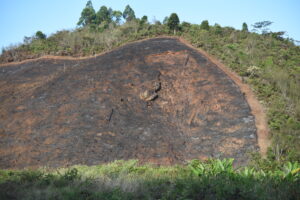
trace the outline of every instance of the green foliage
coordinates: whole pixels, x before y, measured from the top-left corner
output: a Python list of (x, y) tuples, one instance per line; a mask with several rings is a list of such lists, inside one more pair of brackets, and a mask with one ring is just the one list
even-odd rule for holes
[(46, 39), (46, 35), (41, 31), (37, 31), (35, 35), (36, 39), (42, 39), (40, 40)]
[(179, 18), (177, 14), (176, 13), (172, 13), (168, 19), (167, 24), (167, 25), (169, 28), (169, 29), (174, 31), (174, 34), (176, 34), (176, 30), (178, 30), (180, 21), (179, 22)]
[(264, 34), (268, 33), (269, 29), (269, 26), (274, 22), (268, 21), (260, 21), (262, 22), (257, 22), (251, 26), (253, 26), (253, 31), (259, 31), (263, 34)]
[(163, 24), (166, 25), (167, 25), (168, 21), (168, 18), (170, 17), (166, 16), (163, 20)]
[(247, 23), (244, 22), (242, 25), (242, 31), (244, 32), (248, 32), (248, 27)]
[(276, 170), (265, 170), (248, 167), (234, 169), (232, 159), (225, 159), (223, 160), (210, 160), (203, 162), (197, 160), (193, 160), (186, 166), (162, 166), (140, 165), (135, 161), (117, 161), (108, 164), (95, 166), (75, 166), (65, 169), (48, 170), (22, 171), (0, 170), (0, 198), (4, 200), (7, 199), (270, 199), (274, 200), (293, 199), (297, 199), (300, 194), (299, 189), (300, 172), (299, 163), (287, 162)]
[(215, 24), (213, 28), (215, 34), (218, 35), (222, 35), (222, 28), (219, 24)]
[(100, 24), (104, 22), (110, 23), (112, 19), (112, 10), (107, 8), (106, 6), (101, 6), (101, 8), (99, 10), (96, 14), (96, 21), (95, 19), (96, 24)]
[(141, 19), (140, 21), (140, 25), (141, 23), (142, 25), (148, 23), (148, 17), (144, 15)]
[(114, 10), (112, 14), (112, 18), (114, 19), (117, 24), (119, 24), (121, 20), (122, 16), (122, 12), (120, 11)]
[(195, 175), (196, 174), (197, 176), (206, 175), (212, 175), (212, 176), (216, 175), (220, 173), (233, 173), (233, 159), (226, 159), (220, 160), (218, 159), (216, 160), (211, 159), (205, 162), (202, 162), (198, 160), (192, 160), (189, 165), (189, 166)]
[(204, 22), (203, 20), (200, 26), (200, 29), (205, 30), (209, 30), (210, 26), (209, 28), (209, 24), (208, 20), (204, 20)]
[(88, 1), (85, 8), (82, 10), (80, 19), (79, 20), (77, 24), (78, 25), (84, 26), (94, 23), (94, 22), (96, 18), (96, 14), (92, 4), (91, 0), (88, 0)]
[(126, 21), (127, 22), (131, 21), (135, 19), (136, 19), (134, 10), (128, 5), (124, 8), (126, 9), (123, 11), (123, 17)]

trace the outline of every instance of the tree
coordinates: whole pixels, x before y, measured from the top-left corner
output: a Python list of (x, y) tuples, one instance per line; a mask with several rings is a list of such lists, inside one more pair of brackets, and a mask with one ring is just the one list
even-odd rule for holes
[(88, 0), (86, 4), (86, 8), (93, 8), (92, 1), (90, 0)]
[(112, 12), (111, 14), (112, 10), (111, 9), (107, 9), (107, 7), (105, 6), (101, 6), (101, 8), (99, 10), (96, 14), (96, 24), (100, 24), (104, 22), (110, 23), (111, 22)]
[(41, 31), (37, 31), (35, 35), (36, 39), (42, 39), (40, 40), (46, 39), (46, 35)]
[(284, 40), (284, 36), (286, 32), (284, 31), (280, 31), (278, 32), (272, 32), (270, 33), (273, 38), (283, 41)]
[(148, 17), (145, 15), (141, 18), (141, 22), (142, 21), (145, 23), (149, 22), (148, 21)]
[(142, 26), (147, 23), (148, 23), (148, 17), (144, 15), (141, 19), (139, 23), (141, 26)]
[(200, 26), (200, 29), (207, 30), (209, 30), (209, 24), (208, 20), (204, 20), (204, 22), (203, 20)]
[(184, 21), (184, 22), (181, 23), (181, 29), (184, 31), (188, 31), (190, 29), (191, 25), (190, 23)]
[(222, 35), (223, 31), (222, 32), (222, 27), (218, 24), (216, 23), (213, 28), (214, 28), (214, 33), (218, 35)]
[(163, 21), (163, 23), (165, 26), (168, 22), (168, 16), (166, 16)]
[(118, 24), (121, 22), (122, 12), (117, 10), (116, 10), (112, 12), (112, 18), (114, 18), (115, 22)]
[(91, 0), (90, 0), (86, 3), (86, 7), (82, 10), (80, 19), (79, 20), (77, 24), (78, 25), (86, 26), (87, 25), (94, 23), (96, 18), (96, 14), (92, 4)]
[(124, 13), (123, 11), (123, 16), (126, 21), (126, 22), (133, 21), (131, 20), (136, 19), (134, 10), (128, 5), (125, 7)]
[(269, 27), (273, 22), (269, 21), (262, 21), (260, 22), (256, 22), (253, 26), (252, 24), (253, 28), (253, 31), (257, 32), (258, 31), (259, 31), (263, 34), (267, 34), (269, 31), (270, 30)]
[(174, 35), (176, 34), (176, 30), (178, 30), (180, 21), (179, 22), (179, 18), (177, 14), (176, 13), (172, 13), (168, 19), (167, 25), (169, 28), (169, 29), (174, 31)]
[(244, 22), (242, 25), (242, 31), (244, 32), (248, 32), (248, 27), (247, 23)]

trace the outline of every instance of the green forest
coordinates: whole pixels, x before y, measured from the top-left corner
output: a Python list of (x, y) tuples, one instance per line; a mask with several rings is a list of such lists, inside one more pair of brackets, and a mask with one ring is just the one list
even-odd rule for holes
[(239, 75), (253, 90), (266, 111), (270, 133), (271, 145), (268, 150), (266, 157), (253, 153), (251, 162), (245, 167), (233, 168), (232, 159), (203, 161), (195, 160), (191, 161), (185, 166), (166, 166), (138, 165), (138, 161), (118, 161), (108, 164), (96, 166), (78, 166), (50, 171), (45, 169), (16, 171), (12, 170), (0, 170), (0, 199), (11, 199), (15, 198), (30, 199), (300, 199), (300, 48), (292, 38), (285, 38), (285, 31), (271, 32), (272, 21), (263, 21), (250, 25), (243, 23), (240, 30), (230, 27), (223, 27), (218, 24), (210, 24), (207, 20), (194, 24), (182, 21), (176, 13), (172, 13), (162, 21), (155, 20), (150, 23), (147, 16), (137, 17), (133, 9), (128, 4), (123, 11), (114, 10), (103, 5), (97, 12), (89, 0), (80, 14), (78, 22), (73, 30), (62, 30), (48, 36), (41, 31), (37, 31), (35, 35), (25, 38), (22, 44), (4, 48), (0, 57), (0, 63), (6, 63), (41, 57), (46, 55), (79, 57), (95, 55), (134, 41), (161, 36), (174, 36), (183, 38), (195, 47), (203, 49)]

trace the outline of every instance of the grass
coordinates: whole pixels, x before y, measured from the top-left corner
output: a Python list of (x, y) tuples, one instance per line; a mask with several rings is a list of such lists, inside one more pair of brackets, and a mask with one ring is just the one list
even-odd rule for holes
[(0, 198), (3, 199), (257, 199), (296, 199), (300, 197), (300, 165), (297, 163), (288, 163), (282, 166), (281, 170), (267, 171), (249, 167), (234, 169), (232, 163), (233, 159), (225, 159), (223, 160), (209, 160), (205, 162), (194, 160), (185, 166), (164, 166), (138, 165), (137, 161), (133, 160), (127, 161), (117, 161), (108, 164), (93, 166), (76, 166), (69, 168), (52, 170), (42, 169), (33, 171), (29, 170), (14, 171), (8, 170), (0, 170)]

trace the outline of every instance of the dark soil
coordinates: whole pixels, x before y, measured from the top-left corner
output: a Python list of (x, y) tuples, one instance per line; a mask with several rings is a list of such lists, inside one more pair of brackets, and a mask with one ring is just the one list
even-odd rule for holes
[(245, 164), (249, 158), (247, 153), (258, 151), (255, 121), (248, 104), (238, 86), (221, 70), (200, 53), (175, 39), (169, 38), (156, 38), (126, 45), (103, 55), (83, 60), (41, 59), (20, 64), (0, 67), (0, 168), (18, 168), (47, 166), (52, 167), (58, 167), (79, 164), (92, 165), (122, 159), (139, 159), (142, 163), (147, 162), (158, 164), (181, 164), (191, 159), (197, 159), (233, 157), (238, 165)]

